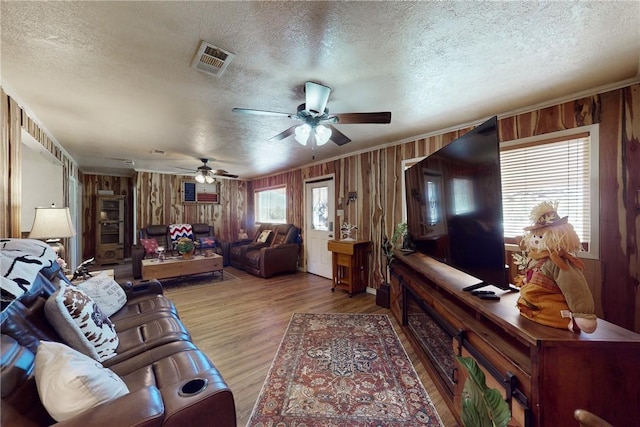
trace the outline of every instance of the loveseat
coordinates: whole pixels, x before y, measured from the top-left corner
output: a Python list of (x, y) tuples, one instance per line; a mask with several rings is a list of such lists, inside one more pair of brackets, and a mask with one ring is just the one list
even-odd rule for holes
[(253, 239), (240, 240), (231, 244), (229, 251), (230, 264), (249, 273), (259, 277), (268, 278), (274, 275), (284, 273), (293, 273), (297, 271), (300, 246), (300, 229), (292, 224), (276, 224), (262, 223), (257, 229)]
[(0, 252), (2, 268), (1, 358), (1, 393), (0, 424), (36, 426), (54, 424), (84, 427), (98, 425), (174, 426), (197, 425), (236, 426), (236, 418), (233, 394), (212, 362), (192, 341), (189, 333), (179, 318), (175, 305), (162, 294), (162, 285), (156, 281), (144, 281), (137, 284), (118, 285), (106, 276), (96, 276), (81, 284), (70, 284), (55, 261), (55, 253), (46, 243), (27, 239), (0, 239)]
[[(142, 276), (142, 260), (146, 258), (156, 256), (154, 247), (162, 246), (169, 254), (173, 253), (173, 247), (169, 225), (159, 224), (154, 225), (152, 224), (139, 230), (138, 237), (138, 243), (132, 246), (132, 269), (134, 278), (139, 280)], [(230, 243), (216, 239), (213, 226), (203, 223), (194, 223), (190, 225), (192, 232), (193, 239), (196, 241), (209, 238), (214, 240), (205, 248), (199, 248), (199, 250), (210, 249), (223, 257), (223, 266), (229, 266), (229, 253)], [(156, 240), (151, 246), (143, 244), (150, 240)]]

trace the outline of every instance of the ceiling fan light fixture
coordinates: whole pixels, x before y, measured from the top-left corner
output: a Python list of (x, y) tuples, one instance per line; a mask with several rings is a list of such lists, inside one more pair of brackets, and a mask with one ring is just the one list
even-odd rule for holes
[(207, 184), (211, 184), (215, 182), (215, 178), (210, 175), (206, 175), (204, 179)]
[(311, 127), (307, 124), (306, 123), (295, 128), (295, 137), (296, 141), (300, 143), (301, 145), (306, 146), (311, 132)]
[(331, 129), (322, 125), (317, 125), (315, 129), (315, 133), (316, 145), (321, 146), (327, 143), (330, 138), (332, 133)]
[(206, 178), (205, 177), (202, 173), (198, 172), (195, 177), (195, 181), (202, 184), (203, 183), (204, 183)]

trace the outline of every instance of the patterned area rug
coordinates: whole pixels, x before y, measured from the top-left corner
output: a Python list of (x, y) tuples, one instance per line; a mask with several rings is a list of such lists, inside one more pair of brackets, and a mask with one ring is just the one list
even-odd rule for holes
[(272, 364), (248, 423), (250, 427), (273, 426), (442, 426), (441, 421), (428, 395), (418, 377), (387, 315), (371, 314), (308, 314), (294, 313)]

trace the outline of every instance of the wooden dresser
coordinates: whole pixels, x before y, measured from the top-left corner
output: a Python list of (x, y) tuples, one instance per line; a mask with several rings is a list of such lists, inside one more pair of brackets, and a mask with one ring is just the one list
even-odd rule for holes
[(365, 290), (368, 285), (368, 254), (370, 241), (362, 240), (330, 240), (328, 243), (328, 250), (332, 252), (333, 280), (332, 292), (337, 288), (346, 290), (350, 296)]
[(585, 409), (618, 426), (639, 425), (640, 415), (640, 335), (600, 319), (594, 334), (578, 334), (537, 324), (522, 317), (516, 307), (517, 293), (486, 287), (502, 297), (499, 301), (482, 300), (461, 288), (477, 283), (477, 279), (419, 253), (406, 255), (398, 251), (392, 265), (391, 290), (391, 309), (450, 408), (460, 423), (461, 394), (464, 383), (464, 370), (455, 359), (456, 355), (472, 356), (485, 373), (489, 387), (499, 389), (510, 405), (513, 419), (509, 425), (542, 427), (578, 425), (573, 416), (574, 409)]

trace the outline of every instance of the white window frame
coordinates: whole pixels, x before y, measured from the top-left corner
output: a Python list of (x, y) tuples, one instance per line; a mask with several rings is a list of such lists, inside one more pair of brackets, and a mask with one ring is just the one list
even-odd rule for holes
[[(254, 217), (256, 223), (280, 223), (284, 224), (287, 223), (287, 185), (279, 185), (271, 187), (263, 188), (254, 190)], [(284, 205), (283, 207), (284, 217), (282, 220), (264, 220), (260, 218), (259, 213), (259, 197), (260, 193), (267, 192), (284, 189), (284, 199), (283, 197)]]
[(512, 147), (522, 145), (535, 145), (535, 143), (552, 139), (570, 139), (575, 136), (581, 134), (588, 133), (590, 139), (589, 146), (590, 150), (589, 155), (589, 168), (590, 204), (589, 215), (591, 240), (589, 243), (587, 250), (577, 253), (579, 257), (590, 259), (599, 259), (600, 255), (599, 250), (599, 207), (600, 203), (599, 190), (599, 124), (584, 126), (556, 132), (548, 133), (531, 137), (508, 141), (500, 142), (501, 149), (508, 147)]

